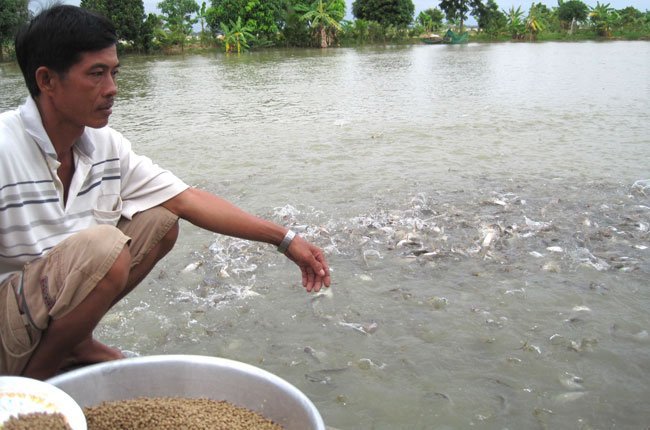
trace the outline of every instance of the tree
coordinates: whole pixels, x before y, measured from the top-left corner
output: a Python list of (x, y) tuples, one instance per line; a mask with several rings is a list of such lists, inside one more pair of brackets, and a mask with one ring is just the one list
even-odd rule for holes
[(356, 19), (353, 21), (343, 21), (343, 32), (345, 36), (352, 39), (361, 44), (366, 43), (369, 39), (370, 34), (369, 25), (369, 21), (361, 19)]
[(492, 36), (496, 36), (500, 31), (506, 27), (506, 16), (499, 9), (499, 7), (494, 0), (488, 0), (485, 5), (479, 2), (474, 4), (474, 7), (471, 14), (476, 18), (479, 28)]
[[(530, 8), (529, 13), (526, 19), (525, 26), (526, 30), (530, 35), (531, 40), (536, 40), (538, 33), (545, 28), (543, 17), (543, 9), (537, 6), (533, 3)], [(545, 6), (543, 5), (540, 3), (541, 6)]]
[(308, 22), (310, 27), (319, 35), (321, 48), (327, 48), (329, 44), (329, 40), (333, 39), (337, 31), (341, 31), (341, 27), (340, 22), (343, 18), (345, 12), (333, 0), (325, 3), (321, 0), (315, 0), (309, 7), (297, 6), (296, 10), (300, 12), (304, 12), (300, 19), (305, 22)]
[(255, 35), (257, 40), (264, 40), (270, 42), (275, 41), (283, 25), (283, 17), (287, 8), (287, 0), (212, 0), (212, 5), (206, 12), (206, 21), (211, 30), (215, 33), (222, 32), (221, 23), (236, 23), (237, 19), (241, 17), (243, 24)]
[(507, 28), (511, 35), (513, 39), (519, 39), (523, 36), (525, 29), (525, 24), (522, 18), (523, 17), (523, 13), (520, 5), (515, 10), (513, 5), (506, 14), (507, 24)]
[(143, 23), (145, 16), (143, 0), (81, 0), (80, 5), (83, 8), (95, 11), (110, 19), (115, 27), (118, 39), (135, 43), (142, 39)]
[(157, 4), (162, 13), (166, 28), (170, 31), (172, 42), (180, 44), (182, 51), (184, 48), (186, 39), (192, 32), (192, 26), (199, 20), (193, 16), (199, 12), (199, 7), (195, 0), (164, 0)]
[(151, 13), (149, 13), (146, 18), (143, 22), (139, 40), (136, 44), (140, 47), (146, 52), (151, 51), (154, 46), (154, 34), (162, 32), (162, 21), (158, 15)]
[(613, 26), (617, 23), (619, 17), (616, 11), (611, 7), (609, 3), (603, 4), (597, 1), (596, 6), (592, 8), (589, 14), (589, 18), (597, 33), (601, 36), (610, 37)]
[(3, 61), (3, 49), (5, 45), (13, 39), (18, 28), (29, 19), (28, 0), (0, 0), (0, 61)]
[(249, 49), (248, 41), (254, 38), (248, 26), (242, 24), (242, 20), (239, 16), (236, 22), (230, 21), (230, 25), (222, 23), (221, 27), (224, 33), (225, 50), (227, 53), (236, 51), (239, 54), (243, 50)]
[(415, 21), (424, 28), (426, 32), (431, 32), (435, 30), (439, 30), (442, 26), (442, 22), (444, 18), (444, 14), (440, 9), (434, 8), (430, 8), (423, 11), (421, 11)]
[(205, 30), (207, 14), (206, 3), (207, 2), (203, 1), (200, 8), (199, 12), (197, 14), (197, 18), (200, 24), (201, 29), (200, 33), (200, 37), (201, 45), (203, 46), (207, 38), (206, 35), (206, 30)]
[(559, 19), (565, 28), (568, 28), (569, 34), (572, 34), (575, 29), (575, 25), (586, 20), (588, 15), (589, 9), (586, 4), (579, 0), (570, 0), (566, 2), (562, 0), (558, 0), (557, 14)]
[(303, 13), (296, 10), (296, 6), (299, 6), (290, 1), (286, 1), (280, 15), (280, 21), (282, 24), (281, 35), (284, 43), (289, 46), (296, 46), (305, 47), (310, 46), (311, 41), (310, 40), (311, 31), (307, 23), (301, 19)]
[(392, 25), (402, 28), (408, 26), (412, 23), (415, 9), (412, 0), (355, 0), (352, 5), (352, 11), (355, 18), (364, 20), (377, 22), (385, 26)]
[(624, 8), (617, 11), (620, 19), (619, 22), (622, 27), (629, 27), (633, 28), (639, 26), (643, 23), (644, 14), (640, 11), (633, 7), (629, 6)]
[(445, 12), (448, 22), (458, 22), (459, 26), (459, 30), (462, 34), (464, 30), (464, 23), (467, 19), (471, 6), (473, 8), (475, 15), (483, 8), (485, 7), (480, 0), (442, 0), (440, 3), (440, 9)]

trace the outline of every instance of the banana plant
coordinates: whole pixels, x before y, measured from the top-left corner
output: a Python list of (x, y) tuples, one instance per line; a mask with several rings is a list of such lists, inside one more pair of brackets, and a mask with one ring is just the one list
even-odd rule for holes
[(242, 50), (247, 50), (250, 48), (248, 41), (253, 40), (254, 36), (251, 31), (248, 25), (243, 25), (241, 17), (238, 17), (236, 22), (230, 21), (230, 25), (221, 24), (221, 28), (224, 34), (225, 51), (228, 53), (235, 51), (240, 54)]
[(531, 7), (528, 17), (526, 18), (525, 27), (527, 31), (530, 35), (531, 40), (536, 40), (538, 33), (544, 30), (545, 27), (542, 19), (538, 11), (535, 7)]
[(325, 3), (321, 0), (316, 0), (308, 6), (298, 5), (295, 10), (303, 13), (300, 20), (307, 22), (312, 29), (320, 36), (320, 44), (321, 48), (327, 48), (329, 44), (328, 41), (328, 32), (335, 32), (343, 30), (339, 22), (344, 17), (340, 15), (340, 11), (332, 0)]
[(523, 19), (523, 13), (520, 6), (516, 9), (512, 5), (508, 12), (503, 11), (507, 19), (507, 28), (510, 32), (514, 40), (515, 39), (520, 39), (524, 35), (526, 24)]
[(615, 9), (611, 7), (609, 3), (603, 4), (597, 1), (596, 6), (592, 8), (589, 14), (589, 18), (597, 33), (601, 36), (607, 37), (611, 36), (612, 29), (619, 17)]

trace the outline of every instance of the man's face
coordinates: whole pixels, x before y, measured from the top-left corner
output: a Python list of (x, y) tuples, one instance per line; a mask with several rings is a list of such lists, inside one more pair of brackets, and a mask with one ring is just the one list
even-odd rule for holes
[(116, 78), (119, 68), (119, 62), (115, 45), (99, 51), (82, 53), (81, 60), (71, 67), (66, 74), (57, 76), (59, 84), (54, 92), (53, 101), (60, 121), (74, 126), (100, 128), (106, 125), (112, 112), (112, 107), (117, 90)]

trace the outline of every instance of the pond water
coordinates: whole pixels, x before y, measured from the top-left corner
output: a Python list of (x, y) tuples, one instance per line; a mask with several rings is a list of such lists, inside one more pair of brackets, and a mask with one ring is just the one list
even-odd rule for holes
[[(274, 50), (227, 56), (220, 53), (171, 57), (123, 57), (119, 96), (111, 123), (129, 138), (138, 152), (147, 154), (191, 184), (219, 194), (254, 213), (291, 227), (326, 250), (334, 280), (328, 294), (308, 295), (301, 290), (299, 271), (269, 246), (215, 235), (184, 223), (178, 245), (133, 294), (106, 316), (95, 334), (104, 341), (138, 355), (184, 353), (219, 356), (251, 363), (283, 377), (310, 396), (328, 425), (343, 429), (638, 429), (650, 426), (650, 286), (650, 42), (494, 44), (396, 46), (318, 50)], [(4, 111), (21, 103), (26, 93), (15, 65), (0, 65), (0, 108)]]

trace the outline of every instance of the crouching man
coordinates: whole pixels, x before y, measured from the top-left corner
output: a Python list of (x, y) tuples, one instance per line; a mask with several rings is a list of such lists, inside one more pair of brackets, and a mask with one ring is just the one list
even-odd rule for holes
[(116, 32), (110, 21), (82, 8), (62, 5), (43, 11), (20, 30), (16, 37), (16, 54), (30, 94), (25, 103), (16, 110), (0, 114), (0, 338), (0, 373), (44, 379), (71, 365), (95, 363), (121, 358), (121, 352), (94, 339), (93, 330), (110, 308), (134, 289), (173, 247), (179, 233), (178, 219), (182, 218), (209, 231), (275, 245), (301, 269), (303, 285), (307, 291), (317, 291), (330, 285), (329, 268), (321, 250), (285, 228), (247, 213), (217, 196), (188, 186), (170, 172), (159, 167), (148, 158), (134, 153), (128, 140), (107, 125), (117, 92), (116, 77), (120, 66), (116, 49)]

